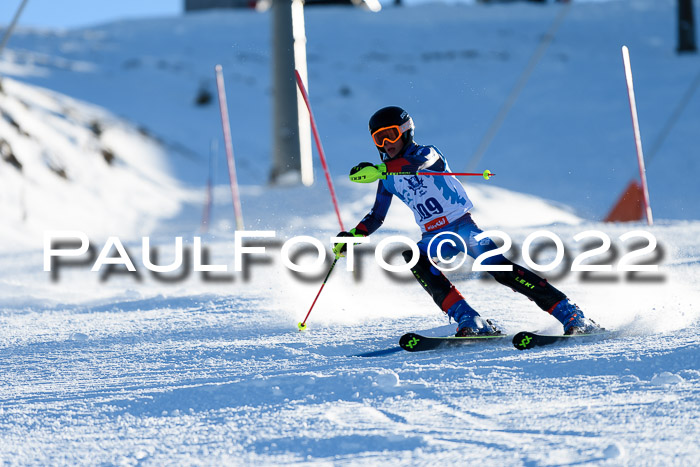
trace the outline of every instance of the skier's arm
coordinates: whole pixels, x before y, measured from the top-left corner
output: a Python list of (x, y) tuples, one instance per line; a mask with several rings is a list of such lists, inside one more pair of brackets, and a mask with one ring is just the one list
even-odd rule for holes
[[(389, 208), (393, 195), (379, 182), (375, 202), (372, 208), (366, 216), (358, 223), (356, 227), (347, 232), (342, 232), (338, 234), (339, 237), (346, 236), (353, 236), (357, 237), (368, 236), (379, 228), (383, 223)], [(345, 243), (337, 243), (333, 249), (336, 256), (343, 256), (347, 246)]]
[(444, 171), (446, 168), (444, 163), (444, 159), (439, 151), (435, 148), (431, 146), (423, 146), (417, 152), (406, 157), (401, 157), (389, 160), (385, 162), (387, 172), (409, 172), (432, 171)]
[(370, 235), (376, 231), (383, 223), (392, 200), (393, 195), (384, 187), (383, 182), (378, 184), (377, 192), (374, 205), (367, 215), (358, 223), (356, 229), (364, 232), (368, 235)]
[(400, 173), (409, 174), (424, 171), (433, 171), (442, 172), (448, 170), (443, 156), (437, 149), (431, 146), (423, 146), (416, 153), (409, 156), (388, 160), (383, 163), (375, 165), (368, 162), (363, 162), (354, 167), (350, 173), (350, 180), (354, 182), (363, 183), (371, 183), (380, 179), (386, 179), (388, 173)]

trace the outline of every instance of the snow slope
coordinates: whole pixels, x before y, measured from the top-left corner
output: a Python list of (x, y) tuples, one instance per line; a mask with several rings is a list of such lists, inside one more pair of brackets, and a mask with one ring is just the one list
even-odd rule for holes
[[(650, 164), (650, 182), (661, 213), (657, 225), (596, 223), (633, 171), (621, 159), (634, 158), (618, 55), (619, 39), (629, 39), (634, 63), (653, 78), (641, 123), (656, 121), (656, 132), (695, 71), (697, 58), (672, 56), (672, 1), (574, 3), (554, 44), (514, 110), (484, 163), (499, 175), (488, 182), (465, 181), (475, 203), (474, 218), (484, 229), (504, 229), (513, 238), (512, 259), (522, 263), (520, 250), (527, 235), (544, 228), (563, 239), (569, 258), (546, 276), (602, 325), (617, 332), (614, 339), (519, 352), (506, 342), (477, 348), (366, 358), (353, 355), (394, 346), (405, 331), (446, 332), (447, 320), (408, 273), (390, 277), (374, 263), (372, 247), (391, 234), (418, 239), (419, 232), (406, 208), (395, 202), (384, 225), (361, 256), (354, 275), (339, 261), (310, 316), (308, 332), (296, 331), (331, 263), (298, 277), (282, 265), (280, 249), (284, 240), (306, 234), (326, 243), (339, 229), (325, 186), (274, 188), (265, 186), (269, 111), (267, 17), (247, 12), (210, 14), (103, 25), (79, 31), (19, 31), (0, 63), (0, 70), (16, 77), (4, 81), (3, 107), (21, 93), (43, 110), (69, 99), (79, 115), (60, 125), (42, 110), (44, 147), (53, 147), (59, 132), (81, 142), (91, 114), (122, 115), (157, 136), (160, 144), (140, 139), (124, 120), (113, 140), (134, 149), (117, 152), (159, 164), (165, 151), (178, 183), (166, 178), (145, 181), (135, 159), (126, 161), (124, 180), (150, 190), (160, 184), (168, 190), (141, 194), (119, 233), (70, 202), (59, 208), (87, 230), (97, 255), (109, 234), (120, 236), (139, 273), (127, 273), (121, 268), (91, 272), (92, 260), (44, 273), (42, 248), (2, 250), (0, 263), (0, 461), (7, 464), (238, 465), (320, 464), (647, 465), (693, 465), (698, 457), (700, 371), (698, 210), (692, 203), (698, 107), (691, 102), (658, 156), (679, 167), (674, 176), (663, 171), (662, 159)], [(379, 104), (405, 102), (418, 122), (420, 141), (437, 143), (458, 170), (560, 7), (512, 4), (497, 6), (432, 5), (385, 10), (380, 16), (334, 8), (307, 11), (312, 97), (346, 224), (357, 221), (373, 203), (374, 186), (351, 184), (344, 174), (357, 161), (376, 157), (366, 138), (366, 118)], [(213, 107), (193, 107), (192, 98), (216, 61), (224, 62), (233, 114), (240, 110), (235, 139), (247, 229), (276, 232), (242, 272), (233, 271), (235, 238), (228, 187), (216, 186), (210, 231), (199, 234), (204, 192), (177, 196), (185, 183), (201, 189), (206, 177), (210, 138), (218, 137), (218, 118)], [(470, 261), (450, 276), (475, 308), (510, 333), (530, 328), (559, 334), (562, 326), (527, 300), (470, 271)], [(653, 233), (660, 244), (642, 259), (660, 265), (658, 273), (571, 273), (569, 260), (592, 246), (572, 240), (580, 232), (597, 229), (611, 238), (616, 254), (597, 258), (613, 265), (634, 246), (618, 237), (639, 229)], [(198, 234), (209, 253), (206, 262), (229, 267), (206, 278), (188, 263), (175, 272), (154, 275), (143, 266), (140, 235), (149, 232), (161, 265), (173, 261), (175, 236), (183, 236), (189, 258)], [(92, 157), (86, 200), (104, 203), (110, 198), (99, 182), (108, 169), (96, 150), (79, 151), (78, 143), (66, 149), (66, 158)], [(55, 176), (43, 169), (33, 172), (42, 189)], [(18, 233), (16, 219), (3, 224), (2, 238)], [(393, 25), (399, 45), (379, 28)], [(155, 210), (162, 218), (146, 224), (143, 215)], [(298, 262), (309, 264), (314, 256), (301, 252)], [(331, 30), (340, 15), (347, 28)], [(544, 264), (552, 254), (546, 249), (538, 258)], [(73, 100), (82, 99), (110, 110), (99, 109)], [(229, 33), (234, 45), (221, 45)]]
[[(480, 463), (486, 465), (692, 465), (697, 457), (698, 407), (700, 380), (697, 300), (698, 222), (660, 225), (651, 230), (663, 244), (672, 245), (661, 282), (631, 282), (623, 275), (613, 275), (615, 281), (585, 283), (571, 273), (555, 281), (596, 320), (620, 334), (611, 340), (519, 352), (507, 342), (468, 349), (366, 358), (351, 355), (395, 346), (402, 332), (444, 326), (447, 321), (409, 276), (402, 282), (390, 279), (366, 256), (357, 282), (342, 266), (335, 271), (311, 315), (307, 333), (295, 330), (319, 285), (323, 271), (306, 281), (295, 278), (280, 264), (278, 245), (267, 244), (269, 262), (252, 265), (247, 279), (243, 273), (216, 274), (220, 282), (204, 282), (197, 273), (169, 284), (144, 273), (141, 279), (115, 274), (103, 281), (86, 266), (62, 270), (55, 284), (40, 273), (41, 253), (4, 256), (14, 267), (1, 275), (2, 311), (0, 410), (0, 458), (10, 463), (207, 464), (268, 465), (284, 463), (386, 464)], [(527, 328), (561, 333), (560, 325), (522, 297), (465, 272), (450, 275), (475, 306), (509, 332)], [(230, 236), (206, 239), (214, 264), (233, 264)], [(605, 229), (612, 237), (629, 229), (592, 224), (549, 227), (564, 239), (588, 228)], [(509, 228), (517, 244), (531, 228)], [(321, 240), (333, 231), (318, 229), (312, 233)], [(137, 245), (128, 245), (137, 259)], [(158, 247), (170, 251), (163, 239)]]
[[(698, 174), (697, 155), (700, 121), (700, 95), (688, 92), (698, 74), (698, 55), (676, 56), (676, 2), (672, 0), (620, 0), (541, 5), (524, 2), (490, 5), (426, 4), (409, 8), (386, 8), (378, 14), (347, 8), (308, 8), (305, 15), (310, 96), (333, 175), (342, 177), (359, 160), (376, 160), (366, 131), (367, 119), (379, 106), (397, 104), (406, 107), (416, 120), (418, 141), (438, 146), (449, 157), (454, 170), (466, 169), (488, 128), (545, 35), (563, 13), (562, 23), (478, 167), (499, 174), (499, 186), (563, 202), (586, 218), (602, 220), (637, 171), (620, 48), (625, 43), (630, 49), (643, 142), (646, 150), (649, 185), (655, 216), (661, 219), (700, 219), (700, 207), (683, 195), (699, 193), (692, 174)], [(238, 169), (243, 182), (258, 185), (268, 181), (271, 134), (270, 15), (246, 11), (219, 11), (158, 19), (123, 21), (70, 31), (18, 29), (0, 61), (0, 72), (106, 107), (145, 128), (168, 144), (169, 154), (179, 178), (197, 186), (205, 184), (211, 139), (220, 139), (220, 125), (215, 96), (209, 106), (197, 107), (194, 102), (202, 89), (214, 94), (214, 65), (222, 64), (226, 79)], [(665, 132), (677, 110), (680, 118)]]
[(0, 205), (3, 221), (0, 231), (0, 251), (41, 247), (44, 230), (80, 230), (89, 235), (101, 237), (119, 235), (131, 237), (150, 233), (161, 220), (176, 215), (187, 194), (172, 177), (161, 145), (139, 132), (136, 128), (105, 110), (45, 89), (40, 89), (4, 77), (0, 94), (0, 139), (5, 148), (0, 173)]

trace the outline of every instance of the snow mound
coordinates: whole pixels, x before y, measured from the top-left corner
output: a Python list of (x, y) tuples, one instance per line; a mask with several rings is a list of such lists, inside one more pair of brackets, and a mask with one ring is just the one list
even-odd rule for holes
[(683, 383), (684, 379), (679, 375), (669, 372), (663, 372), (651, 378), (651, 384), (657, 386), (666, 386), (678, 384)]
[(604, 449), (603, 454), (606, 458), (610, 459), (614, 459), (621, 458), (625, 456), (625, 449), (618, 443), (611, 443), (608, 447)]
[(0, 230), (1, 248), (14, 250), (31, 245), (39, 247), (44, 230), (80, 230), (91, 236), (117, 235), (127, 237), (149, 233), (163, 219), (176, 214), (186, 193), (169, 173), (165, 153), (158, 143), (139, 132), (136, 128), (105, 110), (51, 91), (4, 78), (0, 94), (0, 145), (2, 149), (0, 164), (0, 212), (4, 222)]

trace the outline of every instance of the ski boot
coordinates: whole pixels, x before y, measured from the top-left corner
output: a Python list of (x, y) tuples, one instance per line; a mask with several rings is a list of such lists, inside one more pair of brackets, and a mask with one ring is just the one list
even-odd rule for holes
[(458, 329), (455, 335), (457, 337), (496, 335), (502, 334), (489, 320), (483, 319), (478, 313), (469, 306), (465, 300), (460, 300), (451, 307), (447, 312), (448, 316), (453, 319), (458, 323)]
[(586, 334), (594, 333), (604, 331), (597, 323), (585, 317), (580, 308), (576, 305), (571, 303), (568, 298), (562, 300), (553, 306), (549, 313), (562, 323), (565, 335)]

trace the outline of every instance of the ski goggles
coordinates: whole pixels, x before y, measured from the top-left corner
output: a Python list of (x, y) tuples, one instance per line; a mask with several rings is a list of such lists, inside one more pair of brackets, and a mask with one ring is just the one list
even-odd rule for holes
[(410, 119), (401, 125), (394, 125), (381, 128), (372, 133), (372, 137), (374, 142), (377, 147), (384, 147), (385, 142), (394, 143), (398, 141), (404, 133), (412, 128), (412, 120)]

